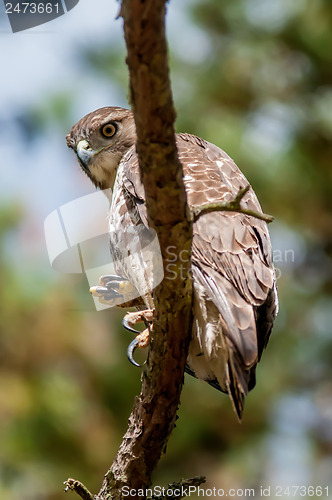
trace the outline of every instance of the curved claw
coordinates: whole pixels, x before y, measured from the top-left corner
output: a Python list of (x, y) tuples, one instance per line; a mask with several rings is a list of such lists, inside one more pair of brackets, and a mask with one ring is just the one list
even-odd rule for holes
[(121, 281), (117, 281), (113, 280), (114, 281), (110, 280), (112, 281), (107, 281), (104, 286), (108, 289), (119, 289), (120, 287)]
[(125, 316), (122, 321), (122, 323), (123, 327), (129, 331), (133, 332), (133, 333), (137, 334), (141, 333), (141, 332), (135, 329), (131, 326)]
[(129, 345), (127, 349), (127, 355), (128, 359), (133, 365), (137, 367), (141, 367), (143, 365), (138, 364), (134, 359), (133, 356), (135, 351), (138, 346), (139, 343), (137, 339), (135, 338)]
[(117, 275), (102, 275), (99, 280), (101, 284), (106, 285), (106, 283), (110, 282), (111, 281), (128, 281), (127, 279)]
[(95, 286), (90, 288), (90, 293), (93, 295), (101, 297), (104, 296), (105, 299), (108, 300), (117, 298), (122, 297), (122, 294), (113, 289), (101, 286)]
[(95, 287), (95, 289), (96, 292), (101, 294), (102, 295), (109, 294), (114, 295), (114, 297), (120, 296), (120, 294), (115, 290), (111, 288), (99, 286)]
[(117, 299), (124, 296), (118, 293), (114, 290), (109, 290), (107, 294), (106, 292), (104, 295), (104, 299), (107, 300)]

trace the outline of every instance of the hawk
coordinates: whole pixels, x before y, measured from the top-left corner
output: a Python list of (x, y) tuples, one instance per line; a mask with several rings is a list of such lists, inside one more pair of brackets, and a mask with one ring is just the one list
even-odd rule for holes
[[(234, 410), (241, 419), (245, 395), (255, 386), (255, 370), (269, 339), (278, 308), (275, 271), (272, 259), (272, 248), (266, 223), (260, 219), (240, 213), (219, 211), (202, 215), (193, 225), (192, 256), (191, 268), (193, 283), (193, 322), (186, 371), (230, 396)], [(152, 258), (136, 266), (126, 264), (134, 227), (148, 238), (151, 233), (148, 222), (144, 188), (140, 178), (138, 156), (136, 152), (136, 130), (132, 111), (119, 107), (104, 107), (88, 114), (73, 126), (66, 138), (68, 146), (75, 151), (82, 169), (100, 190), (113, 188), (110, 206), (110, 247), (116, 263), (116, 273), (142, 294), (144, 306), (139, 307), (152, 313), (140, 317), (151, 320), (153, 307), (153, 271)], [(183, 178), (189, 207), (193, 208), (213, 202), (226, 202), (232, 200), (248, 182), (233, 160), (219, 147), (191, 134), (180, 133), (175, 135), (178, 156), (183, 168)], [(118, 276), (105, 277), (100, 280), (104, 286), (96, 289), (106, 300), (118, 295)], [(241, 201), (244, 208), (261, 212), (261, 207), (251, 186)]]

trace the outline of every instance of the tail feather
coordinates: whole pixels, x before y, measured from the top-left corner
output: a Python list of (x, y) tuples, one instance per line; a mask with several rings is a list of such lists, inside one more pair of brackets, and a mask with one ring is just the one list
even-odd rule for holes
[(252, 378), (251, 369), (246, 370), (240, 358), (234, 349), (234, 346), (229, 346), (229, 357), (225, 368), (226, 374), (226, 387), (234, 409), (238, 417), (239, 421), (241, 421), (244, 407), (244, 401), (251, 387), (250, 387)]
[(232, 368), (231, 367), (229, 362), (226, 366), (226, 384), (229, 396), (234, 410), (241, 423), (244, 406), (244, 400), (245, 396), (236, 382), (233, 376)]

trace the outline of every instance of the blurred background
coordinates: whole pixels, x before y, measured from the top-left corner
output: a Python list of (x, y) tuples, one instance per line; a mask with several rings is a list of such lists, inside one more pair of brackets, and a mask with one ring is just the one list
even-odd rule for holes
[[(201, 382), (186, 376), (178, 422), (154, 477), (154, 484), (161, 485), (195, 475), (206, 475), (208, 488), (252, 488), (300, 485), (321, 486), (332, 495), (332, 147), (332, 9), (331, 0), (204, 0), (171, 0), (167, 20), (173, 92), (178, 115), (177, 130), (194, 133), (222, 147), (231, 155), (254, 187), (265, 212), (275, 215), (275, 222), (270, 225), (278, 274), (280, 309), (271, 340), (258, 368), (256, 389), (247, 398), (243, 423), (239, 425), (227, 397)], [(121, 20), (115, 20), (119, 6), (117, 2), (81, 0), (70, 13), (36, 29), (12, 34), (1, 2), (0, 38), (2, 65), (0, 110), (0, 498), (8, 500), (60, 500), (65, 498), (62, 482), (70, 476), (81, 480), (96, 494), (125, 432), (134, 397), (140, 391), (140, 371), (127, 362), (125, 350), (132, 336), (121, 327), (122, 311), (96, 311), (89, 293), (85, 274), (61, 274), (50, 268), (42, 224), (49, 213), (76, 198), (95, 191), (64, 142), (65, 133), (85, 114), (103, 105), (127, 105), (128, 80)]]

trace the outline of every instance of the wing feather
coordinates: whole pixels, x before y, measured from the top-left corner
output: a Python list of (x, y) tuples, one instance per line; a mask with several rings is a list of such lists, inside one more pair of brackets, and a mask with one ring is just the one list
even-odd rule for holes
[[(203, 350), (192, 357), (202, 356), (202, 366), (207, 373), (206, 380), (211, 384), (229, 393), (235, 410), (240, 417), (242, 413), (244, 396), (255, 384), (255, 367), (269, 338), (277, 309), (277, 298), (275, 284), (275, 275), (272, 259), (272, 250), (266, 222), (243, 214), (228, 212), (215, 212), (201, 216), (193, 226), (192, 262), (194, 287), (200, 286), (207, 298), (217, 309), (221, 328), (206, 328), (205, 333), (206, 338), (197, 337), (196, 350)], [(182, 164), (188, 204), (190, 208), (218, 201), (223, 202), (231, 200), (237, 194), (239, 189), (249, 185), (248, 181), (230, 157), (218, 147), (190, 134), (177, 134), (177, 145), (179, 158)], [(125, 188), (135, 201), (136, 207), (143, 224), (148, 228), (148, 218), (146, 209), (144, 188), (140, 178), (138, 158), (133, 146), (122, 160)], [(260, 203), (251, 187), (242, 200), (243, 206), (261, 212)], [(190, 365), (187, 371), (193, 370)]]

